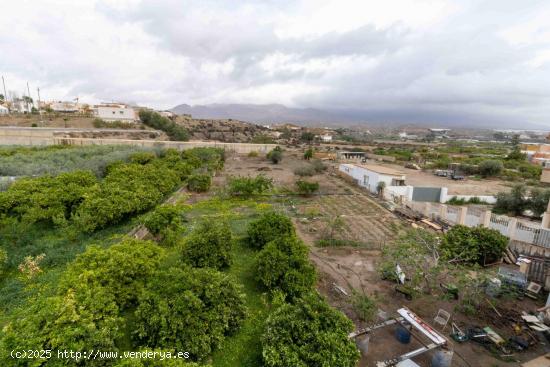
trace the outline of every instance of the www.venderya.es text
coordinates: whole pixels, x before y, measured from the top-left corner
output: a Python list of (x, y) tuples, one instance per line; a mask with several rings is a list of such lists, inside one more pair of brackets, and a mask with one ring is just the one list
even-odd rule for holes
[(108, 351), (91, 349), (86, 351), (60, 350), (12, 350), (10, 354), (13, 359), (63, 359), (76, 361), (87, 360), (116, 359), (148, 359), (152, 360), (181, 359), (188, 359), (190, 355), (186, 352), (156, 351), (151, 350), (137, 351)]

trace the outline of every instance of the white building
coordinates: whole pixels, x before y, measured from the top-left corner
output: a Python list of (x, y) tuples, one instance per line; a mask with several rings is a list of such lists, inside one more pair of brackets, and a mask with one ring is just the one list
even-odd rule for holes
[(79, 107), (76, 103), (70, 102), (56, 101), (58, 102), (53, 102), (50, 104), (50, 108), (55, 112), (66, 113), (75, 113), (79, 111)]
[(9, 114), (9, 109), (1, 105), (0, 106), (0, 115), (5, 115)]
[(405, 184), (405, 174), (402, 172), (395, 169), (374, 164), (341, 164), (339, 167), (339, 171), (349, 176), (354, 179), (358, 185), (367, 189), (372, 193), (378, 193), (378, 185), (381, 181), (385, 183), (386, 188), (399, 187), (408, 188)]
[(129, 122), (131, 123), (137, 121), (137, 116), (135, 110), (131, 107), (121, 104), (104, 104), (95, 106), (95, 112), (97, 116), (101, 119), (105, 121), (116, 121)]
[(332, 142), (332, 137), (333, 139), (332, 135), (326, 134), (320, 136), (322, 142), (329, 143), (327, 142)]

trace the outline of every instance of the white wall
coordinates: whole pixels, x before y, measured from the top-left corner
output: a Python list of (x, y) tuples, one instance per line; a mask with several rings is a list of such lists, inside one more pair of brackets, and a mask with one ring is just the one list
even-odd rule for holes
[(128, 107), (110, 106), (97, 106), (97, 113), (98, 117), (104, 120), (109, 121), (123, 121), (132, 122), (136, 120), (136, 114), (133, 108)]

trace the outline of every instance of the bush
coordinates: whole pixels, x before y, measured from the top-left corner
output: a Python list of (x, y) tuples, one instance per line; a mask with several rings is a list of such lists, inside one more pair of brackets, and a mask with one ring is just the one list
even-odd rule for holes
[(304, 153), (304, 156), (303, 156), (305, 160), (311, 160), (309, 159), (313, 158), (313, 153), (314, 153), (312, 148), (308, 148)]
[(309, 176), (307, 177), (312, 176), (317, 172), (311, 164), (307, 164), (296, 168), (295, 170), (294, 168), (294, 174), (302, 177)]
[(300, 140), (304, 142), (311, 142), (315, 139), (315, 135), (313, 133), (309, 132), (303, 132), (300, 137)]
[(295, 182), (298, 189), (298, 193), (302, 195), (308, 196), (319, 190), (319, 183), (315, 182), (311, 182), (303, 180), (299, 180)]
[(173, 246), (177, 241), (184, 229), (183, 224), (184, 219), (181, 210), (178, 206), (170, 204), (162, 204), (143, 216), (140, 221), (153, 236), (157, 237), (156, 240), (161, 244), (167, 246)]
[(138, 152), (131, 155), (130, 156), (130, 162), (135, 163), (141, 164), (145, 164), (149, 163), (155, 159), (156, 157), (155, 153), (151, 152)]
[(326, 170), (327, 170), (327, 166), (319, 159), (314, 159), (311, 163), (314, 169), (317, 173), (320, 173)]
[(280, 149), (275, 148), (267, 154), (267, 159), (269, 159), (273, 164), (277, 164), (281, 161), (283, 157), (282, 152)]
[(375, 301), (371, 298), (364, 294), (354, 292), (352, 296), (352, 303), (356, 313), (360, 319), (362, 321), (366, 322), (370, 322), (374, 321), (375, 316), (378, 309)]
[(224, 340), (224, 336), (237, 330), (245, 318), (246, 310), (244, 303), (244, 297), (240, 289), (230, 277), (212, 269), (172, 268), (167, 270), (159, 271), (148, 284), (147, 289), (139, 294), (139, 301), (135, 313), (135, 337), (139, 344), (154, 348), (168, 348), (189, 352), (192, 359), (197, 360), (204, 359)]
[(268, 317), (263, 335), (261, 339), (263, 360), (266, 367), (287, 367), (291, 366), (312, 367), (320, 366), (343, 367), (355, 367), (360, 355), (353, 340), (348, 338), (348, 334), (354, 329), (352, 322), (339, 311), (332, 308), (317, 294), (312, 294), (302, 299), (298, 299), (295, 304), (284, 304), (280, 306)]
[(187, 180), (187, 186), (188, 190), (195, 192), (204, 192), (208, 191), (211, 185), (211, 176), (207, 174), (197, 174), (190, 176)]
[(2, 279), (3, 274), (4, 276), (4, 271), (6, 270), (7, 260), (8, 260), (7, 253), (4, 249), (0, 248), (0, 279)]
[(268, 243), (260, 252), (257, 257), (255, 265), (256, 278), (261, 284), (264, 287), (270, 291), (282, 291), (291, 301), (311, 291), (316, 279), (315, 270), (309, 261), (308, 256), (308, 248), (298, 239), (294, 236), (280, 237)]
[(263, 214), (260, 218), (250, 223), (247, 228), (246, 242), (253, 248), (258, 249), (262, 249), (267, 243), (279, 238), (295, 235), (294, 227), (291, 220), (285, 215), (273, 212), (268, 212)]
[(502, 172), (503, 168), (503, 164), (501, 161), (495, 160), (485, 160), (479, 164), (479, 173), (480, 173), (482, 177), (490, 177), (497, 176)]
[(168, 118), (163, 116), (156, 112), (148, 110), (139, 110), (139, 116), (142, 123), (152, 128), (164, 131), (169, 137), (171, 140), (180, 141), (186, 141), (189, 139), (189, 135), (186, 129), (180, 126)]
[(259, 134), (259, 135), (254, 136), (251, 141), (251, 143), (258, 144), (271, 144), (275, 143), (274, 139), (271, 137), (263, 134)]
[(456, 225), (447, 232), (443, 238), (441, 243), (440, 250), (444, 258), (455, 263), (477, 264), (482, 265), (493, 263), (501, 259), (502, 255), (508, 244), (509, 239), (496, 230), (480, 226), (472, 228), (467, 227), (463, 225)]
[(94, 292), (100, 290), (112, 296), (119, 308), (123, 309), (135, 304), (138, 295), (143, 288), (148, 278), (157, 270), (164, 253), (160, 247), (152, 242), (139, 240), (132, 238), (128, 238), (106, 249), (96, 246), (91, 246), (83, 253), (78, 256), (69, 266), (63, 276), (60, 287), (62, 291), (73, 289), (78, 300), (88, 297), (94, 298)]
[(510, 193), (499, 192), (496, 196), (497, 200), (494, 206), (493, 210), (497, 213), (510, 213), (514, 215), (520, 215), (528, 208), (528, 203), (526, 198), (527, 194), (527, 190), (525, 186), (520, 184), (513, 187)]
[(273, 180), (263, 175), (259, 175), (255, 177), (229, 177), (228, 190), (230, 195), (235, 196), (247, 198), (253, 195), (258, 195), (262, 194), (273, 187)]
[(78, 208), (74, 218), (80, 229), (87, 232), (91, 232), (119, 222), (131, 216), (145, 211), (153, 207), (169, 193), (173, 191), (180, 182), (180, 177), (171, 163), (164, 159), (158, 159), (145, 165), (135, 164), (127, 164), (110, 167), (107, 175), (101, 184), (95, 186), (87, 192), (82, 204)]
[(182, 254), (183, 261), (195, 267), (208, 267), (216, 269), (223, 269), (229, 267), (231, 260), (232, 234), (229, 226), (227, 222), (223, 221), (206, 220), (198, 224), (191, 234), (184, 239)]
[(49, 176), (34, 178), (23, 178), (13, 182), (7, 191), (0, 193), (0, 212), (17, 218), (27, 223), (44, 222), (51, 224), (62, 225), (66, 224), (90, 190), (97, 185), (97, 180), (94, 174), (88, 171), (75, 171), (68, 173), (64, 173), (54, 177)]
[(248, 157), (258, 157), (258, 152), (256, 151), (251, 151), (248, 153)]

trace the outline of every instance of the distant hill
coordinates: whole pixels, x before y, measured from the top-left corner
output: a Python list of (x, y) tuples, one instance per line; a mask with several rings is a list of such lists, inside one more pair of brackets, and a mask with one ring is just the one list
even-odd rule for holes
[(312, 125), (337, 126), (367, 123), (371, 125), (397, 126), (408, 124), (426, 127), (466, 128), (479, 128), (500, 129), (505, 128), (540, 129), (545, 127), (527, 122), (492, 120), (478, 116), (460, 116), (454, 115), (442, 116), (430, 113), (422, 113), (398, 109), (392, 110), (361, 110), (339, 109), (290, 108), (280, 104), (267, 104), (263, 105), (251, 104), (219, 104), (197, 105), (191, 106), (184, 103), (171, 109), (175, 114), (191, 114), (194, 118), (213, 119), (233, 119), (261, 124), (266, 124), (290, 122), (305, 125)]
[(289, 108), (283, 105), (277, 104), (258, 105), (250, 104), (219, 104), (199, 105), (191, 106), (184, 103), (173, 108), (171, 111), (177, 114), (190, 114), (195, 118), (218, 119), (226, 119), (228, 118), (258, 123), (269, 123), (292, 122), (305, 124), (310, 123), (333, 122), (352, 122), (346, 119), (342, 120), (342, 116), (326, 111), (314, 109), (307, 109)]

